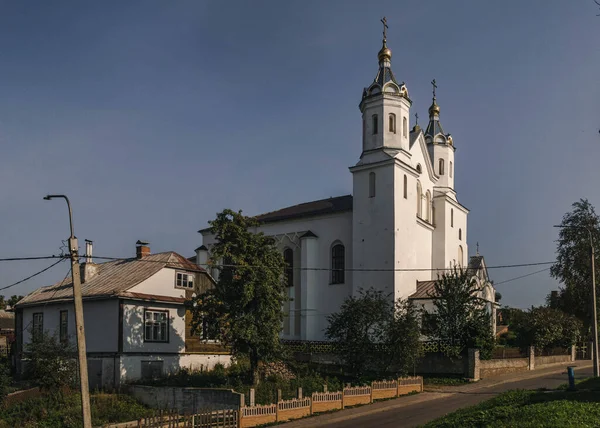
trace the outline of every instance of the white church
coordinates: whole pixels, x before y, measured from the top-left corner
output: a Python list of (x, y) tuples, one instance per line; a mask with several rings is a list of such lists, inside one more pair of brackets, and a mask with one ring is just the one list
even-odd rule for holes
[[(362, 116), (362, 150), (358, 162), (349, 168), (353, 181), (353, 194), (299, 204), (257, 216), (261, 226), (256, 230), (275, 238), (288, 264), (288, 294), (291, 299), (286, 305), (282, 339), (317, 341), (325, 339), (324, 331), (327, 326), (327, 316), (338, 311), (345, 298), (363, 289), (374, 287), (389, 293), (395, 298), (411, 298), (419, 306), (431, 311), (433, 286), (439, 274), (455, 266), (467, 267), (483, 290), (482, 295), (495, 321), (495, 290), (488, 278), (483, 257), (478, 254), (468, 261), (467, 230), (468, 209), (459, 202), (454, 184), (456, 168), (454, 139), (443, 130), (433, 82), (433, 100), (429, 110), (429, 121), (425, 131), (417, 124), (410, 129), (411, 101), (406, 84), (397, 80), (391, 68), (392, 51), (386, 45), (385, 22), (383, 44), (378, 54), (379, 67), (374, 80), (363, 92), (359, 106)], [(196, 249), (196, 263), (206, 269), (214, 238), (209, 229), (202, 229), (203, 245)]]

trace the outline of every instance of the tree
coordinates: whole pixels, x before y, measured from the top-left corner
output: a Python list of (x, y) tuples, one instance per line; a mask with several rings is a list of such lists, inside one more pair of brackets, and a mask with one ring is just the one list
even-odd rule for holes
[(419, 357), (419, 324), (418, 313), (410, 301), (400, 299), (394, 303), (390, 296), (372, 287), (367, 290), (359, 290), (358, 296), (349, 296), (343, 303), (338, 312), (328, 316), (329, 325), (326, 329), (326, 337), (335, 343), (336, 351), (349, 371), (356, 378), (361, 378), (367, 371), (383, 373), (393, 372), (397, 374), (406, 374)]
[(514, 331), (515, 335), (515, 344), (524, 349), (530, 346), (534, 346), (539, 349), (549, 349), (557, 347), (565, 348), (569, 347), (578, 340), (582, 326), (582, 324), (575, 316), (567, 314), (561, 310), (541, 306), (531, 308), (527, 312), (523, 311), (521, 315), (514, 318), (510, 325), (510, 329)]
[(600, 266), (600, 219), (596, 213), (594, 208), (586, 198), (572, 204), (573, 210), (563, 216), (557, 242), (557, 260), (550, 270), (551, 276), (562, 283), (557, 297), (548, 296), (547, 301), (553, 300), (553, 306), (575, 316), (580, 319), (584, 326), (584, 331), (589, 334), (592, 320), (591, 297), (591, 262), (589, 230), (591, 232), (594, 244), (596, 266)]
[(285, 263), (272, 238), (250, 231), (258, 226), (258, 222), (253, 218), (243, 216), (241, 212), (237, 212), (227, 209), (217, 215), (216, 219), (210, 222), (211, 230), (215, 235), (216, 242), (212, 249), (209, 263), (219, 269), (219, 276), (215, 288), (190, 300), (187, 304), (192, 313), (192, 331), (201, 331), (204, 322), (212, 327), (214, 335), (226, 345), (230, 347), (233, 357), (245, 356), (249, 359), (253, 384), (258, 382), (258, 367), (260, 362), (274, 360), (280, 355), (281, 349), (279, 335), (283, 320), (283, 304), (287, 300), (283, 278)]
[(6, 304), (12, 308), (14, 308), (14, 306), (25, 296), (19, 295), (12, 295), (6, 302)]
[(29, 378), (36, 381), (42, 389), (51, 392), (59, 392), (64, 387), (73, 387), (77, 384), (78, 378), (78, 366), (76, 356), (76, 349), (74, 344), (70, 342), (61, 342), (56, 335), (50, 335), (46, 332), (33, 334), (35, 333), (30, 330), (30, 336), (32, 340), (25, 348), (27, 359), (25, 374)]
[(492, 330), (491, 317), (485, 306), (485, 302), (480, 296), (481, 290), (466, 270), (456, 268), (450, 273), (444, 273), (436, 282), (434, 286), (434, 313), (430, 315), (433, 336), (450, 343), (449, 353), (453, 356), (458, 356), (465, 348), (479, 348), (483, 359), (489, 357), (494, 346), (494, 334)]

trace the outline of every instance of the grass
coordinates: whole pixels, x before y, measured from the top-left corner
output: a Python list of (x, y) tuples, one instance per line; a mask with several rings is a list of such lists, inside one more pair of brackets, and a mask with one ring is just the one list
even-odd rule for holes
[[(42, 428), (82, 428), (80, 395), (76, 393), (65, 393), (57, 396), (43, 396), (29, 399), (23, 402), (4, 408), (0, 409), (0, 428), (16, 427), (29, 428), (37, 427)], [(132, 421), (151, 414), (153, 410), (147, 408), (128, 396), (113, 394), (93, 394), (91, 398), (92, 418), (93, 426), (101, 426), (108, 423)]]
[(578, 383), (575, 391), (568, 391), (563, 387), (556, 390), (544, 391), (512, 390), (474, 406), (459, 410), (439, 419), (429, 423), (425, 427), (434, 428), (457, 427), (532, 427), (597, 427), (600, 420), (600, 379), (588, 379)]

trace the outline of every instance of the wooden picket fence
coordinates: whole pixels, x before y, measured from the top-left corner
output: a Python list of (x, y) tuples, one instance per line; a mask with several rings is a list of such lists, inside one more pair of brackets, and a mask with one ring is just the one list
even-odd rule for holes
[(239, 411), (232, 409), (208, 411), (192, 415), (180, 415), (174, 411), (159, 411), (154, 415), (142, 418), (136, 421), (106, 425), (103, 428), (238, 428), (239, 422)]

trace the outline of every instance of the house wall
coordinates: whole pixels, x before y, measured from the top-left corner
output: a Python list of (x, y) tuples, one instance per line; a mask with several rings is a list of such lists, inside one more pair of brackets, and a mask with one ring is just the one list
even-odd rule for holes
[[(181, 305), (166, 304), (136, 301), (125, 301), (123, 305), (123, 352), (168, 353), (181, 353), (185, 351), (185, 307)], [(145, 341), (144, 332), (144, 316), (145, 310), (151, 310), (168, 311), (169, 329), (168, 342), (153, 342)]]
[[(83, 306), (85, 331), (86, 335), (86, 347), (88, 352), (118, 352), (118, 302), (116, 298), (111, 300), (84, 301)], [(74, 310), (74, 305), (70, 303), (50, 304), (23, 308), (23, 345), (25, 346), (31, 341), (30, 330), (32, 326), (34, 313), (43, 313), (43, 329), (50, 334), (59, 334), (60, 310), (68, 310), (68, 332), (71, 343), (76, 343), (76, 334)]]
[(188, 354), (172, 355), (148, 354), (146, 355), (122, 355), (119, 360), (119, 368), (120, 378), (122, 383), (138, 380), (141, 378), (141, 367), (143, 361), (163, 361), (163, 375), (176, 372), (182, 367), (186, 367), (192, 370), (197, 370), (201, 369), (206, 370), (212, 369), (218, 363), (228, 366), (231, 362), (231, 355), (225, 355)]

